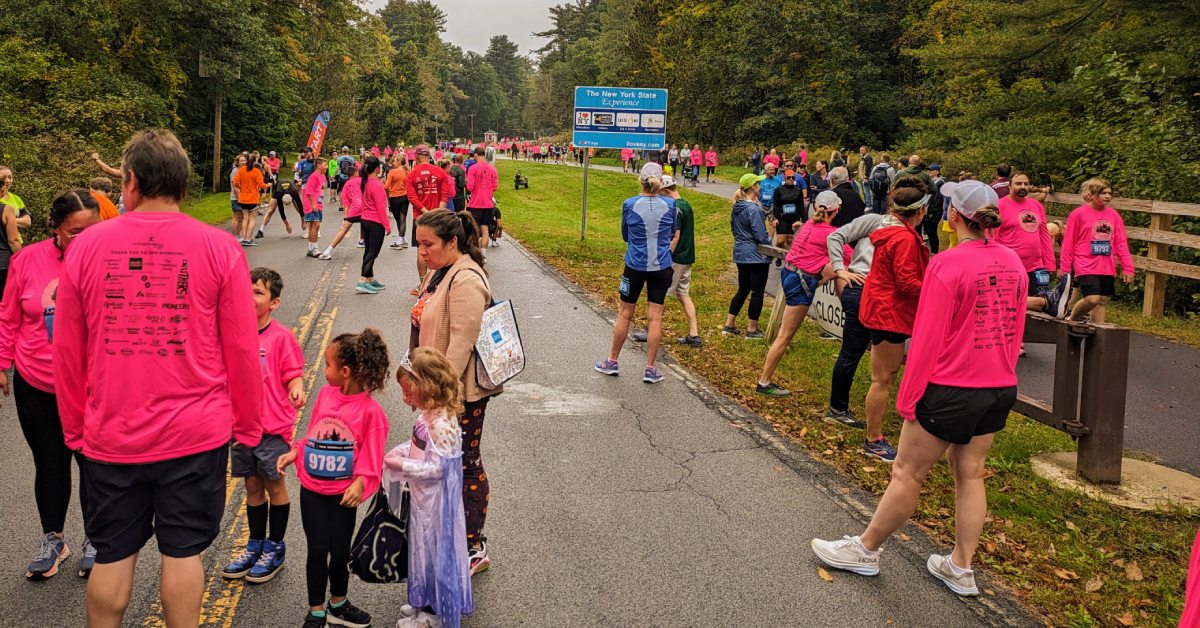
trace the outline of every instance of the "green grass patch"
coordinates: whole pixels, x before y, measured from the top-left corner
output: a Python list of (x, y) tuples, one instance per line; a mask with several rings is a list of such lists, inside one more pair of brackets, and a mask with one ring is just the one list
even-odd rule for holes
[[(1001, 584), (1055, 626), (1115, 625), (1128, 612), (1137, 625), (1174, 625), (1180, 615), (1188, 555), (1200, 518), (1197, 514), (1178, 511), (1139, 513), (1120, 509), (1050, 485), (1033, 474), (1029, 457), (1038, 453), (1075, 449), (1069, 436), (1014, 414), (1007, 429), (999, 433), (988, 461), (989, 518), (977, 559)], [(717, 389), (760, 414), (819, 458), (851, 476), (861, 487), (880, 495), (890, 475), (886, 464), (872, 462), (858, 453), (863, 433), (822, 422), (838, 343), (819, 339), (815, 323), (803, 324), (777, 371), (775, 381), (797, 393), (786, 399), (769, 399), (755, 394), (753, 387), (768, 345), (719, 334), (737, 276), (731, 261), (732, 239), (729, 230), (730, 201), (686, 189), (682, 194), (695, 207), (697, 260), (690, 292), (696, 304), (704, 346), (699, 349), (681, 348), (669, 339), (686, 334), (686, 321), (679, 307), (668, 301), (664, 321), (664, 348), (682, 365), (703, 376)], [(622, 200), (637, 193), (636, 182), (628, 175), (595, 170), (590, 174), (587, 240), (580, 241), (582, 173), (577, 169), (498, 160), (501, 181), (509, 181), (518, 168), (531, 180), (528, 191), (502, 187), (497, 194), (508, 231), (603, 303), (615, 309), (624, 249), (619, 226)], [(952, 544), (954, 499), (952, 479), (944, 463), (932, 472), (914, 521), (943, 543)], [(862, 364), (851, 396), (853, 409), (861, 416), (870, 372), (869, 357)], [(896, 443), (901, 419), (893, 413), (885, 420), (885, 433)], [(580, 356), (580, 369), (603, 356)], [(769, 297), (762, 322), (765, 327), (771, 308)]]
[(229, 193), (224, 191), (215, 193), (204, 193), (199, 196), (189, 196), (182, 205), (182, 211), (205, 223), (213, 225), (220, 225), (231, 220), (232, 216)]
[(1166, 315), (1160, 318), (1150, 318), (1143, 315), (1140, 306), (1121, 302), (1110, 302), (1106, 309), (1106, 322), (1130, 328), (1144, 334), (1178, 342), (1200, 349), (1200, 318), (1194, 315), (1188, 316)]

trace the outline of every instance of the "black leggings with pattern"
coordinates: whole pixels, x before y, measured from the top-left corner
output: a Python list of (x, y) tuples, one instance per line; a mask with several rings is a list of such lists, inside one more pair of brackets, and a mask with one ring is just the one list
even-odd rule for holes
[(468, 545), (477, 545), (486, 541), (486, 537), (483, 533), (490, 497), (490, 485), (482, 463), (480, 445), (486, 410), (490, 397), (486, 397), (477, 401), (466, 402), (464, 412), (459, 418), (462, 431), (463, 463), (463, 495)]

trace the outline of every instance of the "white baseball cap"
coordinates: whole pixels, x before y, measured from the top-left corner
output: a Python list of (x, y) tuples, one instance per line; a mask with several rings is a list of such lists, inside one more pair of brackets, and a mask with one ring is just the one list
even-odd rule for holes
[(815, 205), (828, 208), (839, 207), (843, 204), (839, 195), (831, 190), (826, 190), (819, 193), (816, 198)]
[(642, 180), (653, 177), (663, 177), (663, 170), (661, 165), (654, 161), (648, 162), (642, 167), (639, 175)]
[(991, 186), (980, 181), (970, 179), (958, 182), (949, 182), (942, 185), (941, 193), (950, 198), (951, 207), (965, 218), (972, 219), (979, 210), (985, 207), (996, 207), (999, 199), (997, 193)]
[(676, 186), (676, 181), (672, 176), (668, 175), (664, 175), (662, 178), (662, 188), (665, 189), (671, 188)]

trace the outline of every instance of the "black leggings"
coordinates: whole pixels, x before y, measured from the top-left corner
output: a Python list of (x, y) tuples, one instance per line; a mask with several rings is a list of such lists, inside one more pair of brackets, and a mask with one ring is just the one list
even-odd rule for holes
[(733, 316), (739, 315), (747, 297), (750, 299), (748, 314), (749, 320), (756, 321), (760, 318), (764, 297), (764, 292), (768, 278), (770, 263), (738, 263), (738, 289), (730, 304), (729, 314)]
[(398, 237), (403, 238), (406, 229), (409, 206), (409, 201), (407, 196), (402, 196), (398, 197), (389, 197), (388, 201), (389, 205), (389, 209), (396, 222)]
[(306, 574), (308, 602), (312, 607), (324, 605), (327, 582), (330, 597), (346, 597), (348, 590), (349, 574), (348, 563), (356, 518), (356, 509), (340, 506), (342, 495), (322, 495), (302, 487), (300, 497), (301, 520), (307, 543)]
[(477, 401), (465, 403), (464, 413), (460, 417), (460, 425), (462, 432), (463, 464), (463, 493), (467, 540), (470, 545), (477, 545), (486, 541), (486, 537), (483, 533), (490, 497), (490, 484), (483, 467), (480, 448), (481, 436), (487, 408), (490, 397), (486, 397)]
[(374, 278), (373, 265), (382, 248), (385, 237), (385, 229), (381, 224), (368, 220), (363, 220), (360, 224), (360, 232), (365, 244), (362, 265), (361, 276), (365, 278)]
[(939, 250), (939, 218), (927, 218), (922, 221), (921, 230), (927, 238), (929, 243), (929, 247), (932, 253), (936, 254)]
[[(43, 533), (63, 532), (72, 491), (71, 460), (74, 454), (77, 464), (82, 462), (81, 454), (71, 452), (64, 443), (64, 437), (55, 394), (40, 390), (31, 385), (14, 368), (13, 385), (18, 420), (33, 456), (35, 467), (34, 491)], [(80, 482), (80, 505), (86, 522), (86, 493), (85, 484)]]

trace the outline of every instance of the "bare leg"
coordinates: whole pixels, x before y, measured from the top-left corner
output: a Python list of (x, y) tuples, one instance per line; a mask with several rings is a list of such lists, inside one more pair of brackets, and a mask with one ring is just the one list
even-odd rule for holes
[(136, 564), (138, 556), (134, 555), (117, 562), (104, 564), (96, 563), (87, 584), (86, 600), (88, 624), (90, 628), (120, 628), (124, 613), (130, 602)]
[(680, 294), (678, 297), (681, 303), (688, 321), (689, 327), (689, 336), (699, 336), (697, 315), (695, 305), (688, 294)]
[(765, 386), (770, 383), (774, 372), (799, 327), (804, 320), (810, 307), (806, 305), (786, 306), (779, 332), (768, 351), (758, 383)]
[(950, 445), (948, 453), (949, 464), (955, 476), (956, 498), (956, 507), (955, 518), (956, 524), (955, 545), (952, 555), (953, 563), (962, 569), (969, 569), (984, 525), (987, 511), (986, 494), (983, 477), (986, 458), (994, 439), (994, 434), (974, 437), (967, 445)]
[(343, 221), (338, 232), (329, 246), (329, 249), (333, 249), (337, 247), (351, 229), (353, 224), (347, 221)]
[(916, 421), (905, 421), (901, 433), (897, 456), (893, 466), (891, 479), (866, 531), (861, 534), (861, 543), (870, 551), (877, 551), (890, 535), (908, 520), (915, 511), (921, 488), (930, 470), (950, 444), (930, 434)]
[(647, 368), (655, 366), (657, 354), (661, 340), (661, 332), (663, 308), (663, 304), (648, 303), (647, 312)]
[(204, 591), (204, 572), (200, 555), (186, 558), (162, 557), (160, 595), (168, 628), (178, 628), (193, 627), (199, 624), (202, 599)]
[(251, 507), (258, 506), (267, 503), (267, 497), (264, 486), (264, 479), (256, 475), (252, 475), (245, 478), (245, 486), (247, 494), (246, 505)]
[(488, 225), (484, 225), (480, 227), (481, 236), (480, 234), (480, 248), (486, 251), (490, 246), (491, 242), (490, 237), (490, 229)]
[(1088, 295), (1076, 302), (1069, 317), (1069, 320), (1076, 321), (1080, 321), (1091, 312), (1093, 322), (1103, 322), (1103, 320), (1096, 321), (1097, 313), (1092, 310), (1100, 310), (1099, 315), (1103, 319), (1103, 307), (1106, 302), (1106, 298), (1099, 295)]
[(308, 242), (312, 245), (317, 245), (320, 223), (318, 222), (309, 222), (307, 227), (308, 229)]
[(242, 240), (242, 223), (243, 219), (242, 212), (239, 210), (233, 212), (232, 219), (232, 233), (240, 240)]
[(1044, 297), (1027, 297), (1027, 310), (1030, 311), (1041, 312), (1045, 307), (1047, 302)]
[(239, 212), (243, 214), (242, 225), (242, 232), (241, 236), (243, 240), (249, 241), (253, 239), (253, 232), (256, 220), (256, 214), (255, 210)]
[(885, 342), (872, 346), (871, 351), (872, 381), (865, 402), (867, 421), (866, 439), (877, 440), (882, 437), (882, 422), (888, 408), (891, 388), (895, 381), (904, 353), (904, 344)]
[(625, 341), (631, 321), (633, 317), (635, 308), (635, 304), (631, 304), (622, 302), (620, 306), (615, 324), (609, 359), (613, 360), (617, 360), (621, 349)]

